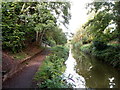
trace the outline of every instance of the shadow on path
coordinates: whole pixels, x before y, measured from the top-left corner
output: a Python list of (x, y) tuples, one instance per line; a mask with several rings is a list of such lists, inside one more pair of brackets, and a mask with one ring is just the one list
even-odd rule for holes
[(39, 53), (33, 57), (23, 69), (14, 75), (13, 74), (12, 78), (10, 78), (4, 82), (2, 87), (5, 88), (31, 88), (32, 85), (33, 87), (32, 82), (33, 78), (35, 74), (40, 66), (42, 62), (45, 58), (50, 52), (50, 51), (46, 49), (47, 50), (42, 51), (44, 52)]

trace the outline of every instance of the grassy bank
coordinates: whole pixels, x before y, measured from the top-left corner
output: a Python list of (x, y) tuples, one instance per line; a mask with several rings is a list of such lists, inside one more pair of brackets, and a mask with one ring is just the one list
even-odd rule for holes
[(46, 58), (42, 65), (39, 69), (35, 76), (34, 80), (37, 82), (37, 86), (40, 88), (67, 88), (69, 87), (64, 81), (61, 76), (65, 70), (65, 66), (64, 62), (65, 62), (68, 56), (69, 50), (69, 49), (63, 46), (59, 46), (61, 45), (57, 46), (56, 46), (51, 49), (52, 53), (48, 56)]
[(86, 45), (82, 45), (79, 49), (84, 52), (92, 55), (96, 57), (96, 58), (105, 62), (112, 65), (114, 67), (120, 68), (120, 45), (118, 44), (109, 44), (106, 46), (107, 47), (101, 50), (97, 49), (93, 44), (84, 44)]
[(34, 43), (30, 45), (27, 45), (29, 46), (17, 53), (13, 53), (9, 51), (7, 51), (8, 55), (10, 56), (15, 60), (24, 60), (32, 56), (33, 56), (38, 53), (42, 51), (45, 47), (36, 45)]

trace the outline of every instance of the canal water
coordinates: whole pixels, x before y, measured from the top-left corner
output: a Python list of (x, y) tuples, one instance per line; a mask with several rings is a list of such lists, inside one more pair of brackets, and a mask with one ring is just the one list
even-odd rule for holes
[(65, 78), (67, 82), (73, 85), (73, 88), (120, 88), (120, 71), (107, 64), (100, 61), (101, 60), (96, 60), (96, 59), (90, 56), (86, 55), (79, 51), (75, 50), (74, 51), (73, 53), (70, 48), (69, 55), (69, 56), (65, 63), (66, 65), (66, 69), (63, 75), (66, 76), (63, 78)]

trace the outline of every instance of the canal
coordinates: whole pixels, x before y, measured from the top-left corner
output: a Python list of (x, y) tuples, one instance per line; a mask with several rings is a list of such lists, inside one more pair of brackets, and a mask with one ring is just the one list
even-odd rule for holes
[(63, 75), (66, 76), (63, 78), (65, 78), (67, 82), (72, 84), (74, 88), (120, 88), (120, 72), (116, 69), (109, 65), (106, 65), (108, 64), (101, 62), (103, 61), (98, 60), (91, 56), (85, 54), (77, 50), (72, 51), (70, 48), (69, 55), (69, 56), (65, 63), (66, 65), (66, 69)]

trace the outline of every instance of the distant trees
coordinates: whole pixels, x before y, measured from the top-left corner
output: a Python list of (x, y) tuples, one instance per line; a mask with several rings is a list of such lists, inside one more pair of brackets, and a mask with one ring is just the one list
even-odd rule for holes
[[(42, 42), (49, 44), (54, 42), (54, 44), (62, 44), (66, 43), (66, 39), (65, 35), (59, 27), (59, 24), (63, 23), (66, 27), (69, 22), (68, 22), (70, 18), (70, 10), (69, 12), (70, 7), (70, 3), (68, 2), (6, 2), (2, 2), (2, 26), (3, 44), (3, 49), (8, 49), (14, 51), (12, 52), (16, 52), (20, 50), (29, 42), (36, 41), (36, 44), (40, 45)], [(62, 21), (58, 18), (62, 17), (63, 19)]]
[(120, 46), (120, 1), (118, 2), (97, 2), (89, 3), (87, 7), (89, 10), (88, 14), (94, 14), (93, 17), (81, 27), (74, 36), (73, 41), (72, 39), (73, 50), (78, 53), (80, 51), (84, 52), (85, 53), (89, 54), (97, 59), (105, 62), (112, 65), (114, 67), (120, 67), (120, 50), (119, 52)]
[(116, 39), (119, 41), (120, 41), (120, 21), (119, 23), (120, 19), (120, 2), (95, 2), (88, 4), (88, 9), (90, 6), (90, 12), (94, 11), (96, 14), (93, 19), (90, 20), (86, 23), (85, 28), (87, 28), (88, 31), (92, 33), (91, 34), (94, 38), (94, 40), (103, 41), (103, 42), (107, 42), (111, 40)]
[(78, 43), (78, 41), (82, 43), (81, 44), (89, 43), (90, 41), (97, 42), (95, 41), (99, 42), (98, 41), (102, 43), (105, 42), (103, 43), (108, 43), (109, 41), (114, 40), (120, 42), (120, 2), (92, 2), (87, 5), (88, 13), (89, 14), (94, 13), (94, 17), (92, 18), (87, 22), (80, 28), (79, 29), (75, 36), (74, 37), (73, 43), (74, 41), (75, 43), (75, 39)]

